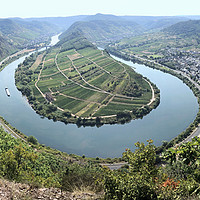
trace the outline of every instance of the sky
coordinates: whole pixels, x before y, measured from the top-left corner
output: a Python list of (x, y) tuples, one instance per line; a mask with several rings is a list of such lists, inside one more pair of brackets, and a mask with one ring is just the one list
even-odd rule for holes
[(200, 0), (52, 0), (14, 0), (4, 0), (1, 4), (0, 18), (15, 17), (27, 18), (30, 17), (52, 17), (63, 16), (86, 15), (92, 15), (97, 13), (118, 15), (149, 16), (166, 16), (189, 15), (200, 15)]

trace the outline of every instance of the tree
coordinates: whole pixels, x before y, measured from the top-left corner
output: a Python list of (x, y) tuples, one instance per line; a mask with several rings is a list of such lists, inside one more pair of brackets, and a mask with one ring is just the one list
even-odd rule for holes
[(19, 180), (20, 180), (24, 178), (24, 174), (32, 174), (32, 170), (31, 168), (32, 166), (35, 162), (38, 156), (34, 153), (29, 151), (21, 144), (17, 146), (16, 145), (14, 149), (10, 149), (6, 152), (2, 154), (0, 158), (1, 162), (0, 167), (3, 174), (3, 176), (5, 176), (9, 179), (14, 180), (12, 179)]
[(38, 142), (37, 139), (33, 136), (32, 135), (28, 137), (27, 141), (35, 145), (39, 143)]
[(119, 199), (123, 200), (140, 199), (157, 199), (157, 193), (155, 185), (155, 179), (158, 174), (157, 168), (155, 164), (156, 160), (156, 155), (155, 146), (151, 144), (154, 142), (150, 139), (145, 147), (144, 143), (137, 143), (134, 145), (138, 148), (132, 153), (130, 149), (126, 149), (126, 152), (123, 153), (123, 158), (129, 163), (129, 167), (126, 172), (122, 173), (117, 171), (113, 172), (109, 170), (106, 170), (106, 175), (104, 180), (104, 184), (105, 194), (106, 199)]

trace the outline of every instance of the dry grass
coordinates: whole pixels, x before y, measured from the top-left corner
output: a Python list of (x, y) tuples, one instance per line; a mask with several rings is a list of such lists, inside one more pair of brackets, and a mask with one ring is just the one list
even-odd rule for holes
[(98, 195), (93, 192), (92, 192), (87, 188), (75, 189), (74, 193), (66, 192), (61, 192), (61, 190), (57, 188), (36, 188), (30, 185), (12, 182), (2, 179), (0, 179), (0, 200), (34, 200), (39, 199), (48, 200), (52, 199), (57, 200), (88, 200), (93, 199), (98, 200), (102, 199), (102, 197), (103, 193)]

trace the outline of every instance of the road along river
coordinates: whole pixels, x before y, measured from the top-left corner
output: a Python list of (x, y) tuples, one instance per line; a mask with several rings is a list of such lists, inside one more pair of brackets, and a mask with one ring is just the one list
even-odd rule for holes
[[(137, 64), (135, 64), (115, 58), (135, 68), (136, 71), (149, 79), (158, 86), (161, 91), (161, 102), (159, 106), (149, 114), (142, 119), (134, 120), (127, 124), (123, 125), (104, 125), (99, 128), (93, 127), (79, 128), (73, 124), (66, 125), (60, 122), (54, 122), (45, 118), (41, 118), (30, 106), (26, 100), (16, 88), (14, 78), (15, 69), (25, 58), (24, 56), (8, 65), (4, 70), (0, 72), (0, 115), (6, 119), (12, 126), (18, 129), (27, 135), (32, 135), (36, 137), (39, 142), (56, 149), (70, 153), (81, 155), (85, 154), (86, 156), (95, 157), (117, 157), (121, 156), (126, 147), (133, 149), (135, 142), (139, 141), (144, 142), (148, 139), (153, 139), (155, 145), (161, 145), (163, 140), (170, 140), (186, 129), (195, 118), (198, 111), (198, 105), (197, 100), (190, 89), (179, 79), (169, 74)], [(11, 95), (9, 98), (6, 94), (5, 89), (8, 86)], [(53, 41), (57, 41), (55, 37)]]

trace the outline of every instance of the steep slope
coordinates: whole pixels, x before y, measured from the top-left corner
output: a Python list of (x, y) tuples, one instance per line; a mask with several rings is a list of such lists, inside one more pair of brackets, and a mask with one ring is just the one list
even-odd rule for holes
[(28, 22), (22, 19), (18, 18), (13, 18), (15, 19), (0, 19), (0, 60), (13, 53), (18, 50), (28, 47), (33, 48), (31, 47), (36, 46), (42, 43), (47, 42), (52, 35), (57, 33), (58, 28), (54, 25), (44, 22), (32, 21)]
[(56, 33), (56, 27), (53, 25), (49, 24), (45, 22), (34, 22), (36, 21), (28, 22), (23, 21), (25, 20), (15, 19), (0, 19), (0, 34), (11, 43), (16, 46), (16, 45), (19, 47), (29, 43), (33, 43), (31, 42), (34, 41), (42, 39), (44, 40), (44, 38), (53, 34)]
[(16, 52), (16, 48), (13, 46), (6, 40), (1, 36), (0, 37), (0, 61), (5, 57), (14, 52), (15, 50)]
[(185, 37), (198, 36), (199, 38), (200, 34), (200, 20), (191, 20), (184, 22), (180, 22), (176, 24), (164, 29), (163, 32), (173, 35), (177, 35)]
[[(110, 48), (112, 45), (112, 49), (118, 49), (118, 50), (130, 53), (131, 52), (135, 54), (137, 54), (141, 56), (143, 55), (149, 57), (149, 58), (153, 57), (154, 58), (158, 57), (169, 56), (170, 55), (165, 55), (168, 51), (170, 49), (177, 49), (185, 51), (191, 50), (194, 51), (199, 51), (200, 45), (200, 20), (191, 20), (184, 22), (180, 22), (162, 30), (156, 33), (146, 34), (134, 37), (121, 40), (110, 45)], [(164, 56), (163, 54), (164, 51)]]
[(35, 20), (28, 22), (24, 20), (15, 20), (16, 24), (17, 23), (23, 27), (31, 31), (32, 31), (38, 35), (50, 33), (54, 33), (56, 31), (54, 30), (59, 30), (59, 28), (57, 26), (47, 22), (42, 22), (44, 21), (39, 22)]
[(81, 32), (77, 32), (79, 31), (75, 32), (64, 32), (60, 37), (60, 41), (54, 46), (57, 47), (61, 47), (61, 51), (66, 51), (72, 49), (81, 50), (79, 49), (90, 47), (96, 49), (96, 47), (85, 38)]

